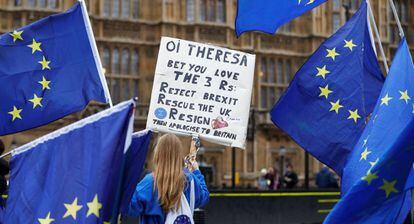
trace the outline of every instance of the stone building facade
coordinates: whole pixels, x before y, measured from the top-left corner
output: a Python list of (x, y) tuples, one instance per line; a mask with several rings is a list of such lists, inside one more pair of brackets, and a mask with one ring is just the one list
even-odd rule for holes
[[(167, 36), (208, 43), (256, 54), (257, 58), (247, 150), (236, 150), (236, 169), (239, 186), (253, 186), (260, 169), (272, 166), (279, 167), (281, 163), (281, 151), (284, 156), (284, 164), (292, 163), (303, 181), (305, 168), (305, 152), (285, 134), (276, 128), (269, 119), (268, 111), (281, 95), (298, 69), (319, 45), (345, 22), (346, 14), (343, 5), (348, 5), (351, 14), (358, 8), (360, 0), (332, 0), (288, 24), (284, 25), (274, 36), (254, 32), (246, 33), (238, 40), (234, 33), (234, 19), (237, 11), (236, 0), (86, 0), (91, 20), (113, 101), (116, 103), (134, 96), (139, 96), (139, 103), (136, 115), (136, 131), (145, 128), (159, 44), (161, 36)], [(62, 11), (70, 7), (76, 0), (0, 0), (0, 33), (8, 32), (37, 20), (48, 15)], [(211, 180), (213, 186), (230, 185), (231, 173), (231, 149), (221, 146), (207, 143), (203, 145), (202, 156), (203, 163), (212, 167), (214, 171)], [(390, 62), (399, 42), (398, 30), (387, 0), (371, 0), (384, 47), (387, 55), (386, 61)], [(9, 145), (18, 146), (64, 125), (101, 110), (105, 106), (92, 104), (85, 110), (46, 126), (3, 138)], [(414, 48), (414, 2), (410, 0), (395, 0), (409, 42)], [(310, 159), (310, 178), (318, 171), (321, 165), (315, 159)]]

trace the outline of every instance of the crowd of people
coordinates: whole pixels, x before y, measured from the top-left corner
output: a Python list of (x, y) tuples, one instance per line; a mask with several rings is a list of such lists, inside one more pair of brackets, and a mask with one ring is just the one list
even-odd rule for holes
[[(298, 174), (294, 171), (292, 163), (286, 166), (286, 170), (282, 176), (281, 172), (276, 167), (270, 167), (267, 169), (263, 168), (258, 179), (257, 185), (259, 190), (269, 190), (288, 189), (292, 189), (298, 187), (299, 181)], [(335, 175), (332, 171), (330, 171), (328, 167), (324, 166), (315, 176), (315, 183), (316, 187), (323, 189), (332, 188), (339, 188), (338, 180)]]

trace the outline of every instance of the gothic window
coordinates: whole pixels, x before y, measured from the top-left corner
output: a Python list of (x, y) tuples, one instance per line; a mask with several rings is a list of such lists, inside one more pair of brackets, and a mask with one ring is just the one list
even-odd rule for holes
[(206, 21), (206, 1), (208, 0), (200, 0), (200, 20), (202, 21)]
[(215, 22), (215, 1), (213, 0), (207, 0), (207, 21), (213, 22), (214, 20)]
[(35, 7), (36, 5), (36, 1), (34, 0), (28, 0), (28, 2), (27, 2), (29, 7)]
[(104, 3), (103, 8), (104, 6), (103, 15), (104, 17), (108, 17), (110, 16), (111, 6), (111, 0), (104, 0)]
[(280, 58), (278, 61), (277, 59), (277, 78), (276, 82), (279, 84), (283, 83), (283, 62)]
[(333, 32), (336, 32), (340, 27), (341, 26), (340, 21), (340, 15), (336, 13), (332, 15), (332, 24)]
[(121, 73), (124, 74), (130, 74), (130, 69), (128, 68), (130, 68), (129, 64), (130, 58), (129, 50), (125, 48), (124, 50), (123, 48), (122, 55), (122, 69)]
[(140, 10), (139, 4), (139, 0), (133, 0), (133, 6), (132, 8), (133, 12), (132, 10), (133, 17), (134, 19), (138, 19), (139, 17), (139, 8)]
[(54, 9), (58, 8), (57, 0), (48, 0), (48, 7)]
[(122, 3), (122, 17), (124, 18), (128, 18), (130, 15), (130, 0), (123, 0)]
[(339, 0), (333, 0), (333, 10), (335, 11), (339, 11), (341, 7), (341, 1)]
[(194, 1), (195, 0), (187, 0), (186, 3), (186, 15), (187, 21), (192, 22), (194, 21), (195, 6)]
[(226, 11), (225, 4), (224, 0), (218, 0), (217, 3), (217, 21), (223, 23), (226, 21)]
[(131, 70), (133, 75), (138, 75), (139, 69), (139, 55), (137, 50), (134, 50), (132, 56), (131, 64), (132, 63), (131, 69), (132, 68)]
[(110, 67), (110, 52), (108, 48), (104, 48), (103, 53), (103, 59), (102, 61), (104, 69), (108, 72)]
[(119, 1), (121, 0), (113, 0), (112, 16), (113, 17), (118, 17), (119, 15), (120, 2)]
[(22, 4), (22, 0), (15, 0), (14, 2), (14, 6), (21, 6)]
[(115, 48), (112, 53), (112, 66), (111, 70), (112, 74), (120, 74), (120, 65), (119, 56), (119, 52), (118, 48)]
[(42, 8), (46, 8), (46, 0), (38, 0), (38, 7)]

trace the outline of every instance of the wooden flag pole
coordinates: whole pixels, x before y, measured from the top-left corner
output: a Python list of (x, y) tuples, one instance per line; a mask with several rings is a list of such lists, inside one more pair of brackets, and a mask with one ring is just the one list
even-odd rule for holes
[[(368, 10), (369, 15), (371, 19), (372, 25), (373, 23), (374, 32), (376, 36), (377, 41), (378, 39), (378, 44), (382, 58), (383, 58), (384, 67), (386, 71), (387, 75), (389, 71), (389, 67), (387, 61), (387, 60), (383, 47), (380, 36), (379, 32), (375, 19), (372, 9), (371, 5), (370, 0), (367, 0)], [(375, 44), (374, 42), (373, 44)]]

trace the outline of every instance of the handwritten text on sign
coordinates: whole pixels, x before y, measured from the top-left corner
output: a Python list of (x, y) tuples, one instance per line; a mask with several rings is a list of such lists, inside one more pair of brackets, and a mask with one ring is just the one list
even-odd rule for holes
[(250, 54), (214, 46), (172, 38), (162, 37), (156, 69), (149, 113), (147, 123), (147, 128), (167, 132), (190, 134), (197, 134), (203, 138), (217, 143), (236, 147), (245, 148), (245, 144), (251, 98), (254, 70), (255, 56)]

